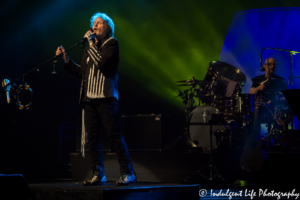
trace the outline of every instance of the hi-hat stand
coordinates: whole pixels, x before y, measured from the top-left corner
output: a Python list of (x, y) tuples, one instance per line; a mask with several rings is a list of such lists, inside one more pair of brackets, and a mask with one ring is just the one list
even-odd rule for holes
[[(188, 133), (188, 124), (190, 117), (191, 112), (193, 111), (195, 107), (193, 105), (195, 102), (194, 98), (195, 94), (196, 81), (195, 77), (193, 76), (191, 80), (186, 81), (184, 81), (189, 83), (184, 85), (185, 86), (192, 86), (191, 88), (184, 91), (184, 93), (183, 94), (180, 90), (179, 93), (181, 94), (177, 95), (182, 98), (184, 100), (185, 106), (185, 122), (186, 120), (185, 127), (185, 132), (176, 140), (178, 140), (183, 137), (187, 139), (187, 142), (189, 146), (194, 147), (196, 146), (193, 141), (189, 138)], [(179, 85), (179, 86), (183, 86), (183, 85)], [(178, 81), (181, 82), (183, 81)], [(197, 106), (199, 106), (198, 104)]]

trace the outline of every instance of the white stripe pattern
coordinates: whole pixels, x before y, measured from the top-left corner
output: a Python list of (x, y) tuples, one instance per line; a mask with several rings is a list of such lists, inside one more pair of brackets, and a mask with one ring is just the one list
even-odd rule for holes
[(87, 97), (91, 99), (94, 99), (105, 98), (104, 92), (104, 88), (105, 76), (103, 76), (103, 72), (102, 74), (98, 68), (97, 73), (96, 77), (94, 74), (95, 69), (95, 65), (94, 64), (92, 68), (90, 68), (90, 71), (88, 79), (87, 93)]
[(100, 60), (100, 57), (99, 59), (100, 56), (96, 56), (94, 52), (90, 49), (89, 48), (88, 52), (90, 56), (94, 62), (94, 64), (98, 65), (98, 64)]
[(97, 48), (94, 46), (90, 49), (92, 50), (93, 50), (93, 51), (97, 56), (98, 59), (100, 62), (101, 56), (98, 52)]
[[(95, 65), (98, 66), (102, 59), (102, 57), (99, 52), (99, 51), (96, 46), (91, 46), (93, 47), (90, 47), (87, 51), (89, 55), (92, 59), (93, 60)], [(100, 49), (110, 40), (114, 38), (112, 37), (109, 38), (105, 41), (103, 43), (99, 49)]]

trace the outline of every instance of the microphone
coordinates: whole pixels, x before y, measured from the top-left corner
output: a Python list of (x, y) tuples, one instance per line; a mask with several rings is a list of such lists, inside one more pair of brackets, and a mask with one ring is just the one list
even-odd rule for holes
[[(81, 48), (82, 49), (84, 47), (87, 40), (86, 36), (85, 38), (84, 36), (81, 41), (78, 43), (82, 43)], [(93, 29), (91, 29), (89, 30), (93, 32)]]
[(261, 52), (260, 61), (260, 71), (265, 71), (265, 69), (266, 68), (262, 67), (262, 54)]
[(264, 50), (269, 48), (270, 47), (265, 47), (267, 48), (262, 49), (260, 56), (260, 71), (265, 71), (265, 69), (262, 64), (262, 55)]
[(6, 92), (7, 103), (10, 104), (10, 98), (9, 93), (11, 86), (12, 85), (7, 86), (5, 86), (11, 82), (7, 79), (4, 79), (2, 82), (2, 86)]

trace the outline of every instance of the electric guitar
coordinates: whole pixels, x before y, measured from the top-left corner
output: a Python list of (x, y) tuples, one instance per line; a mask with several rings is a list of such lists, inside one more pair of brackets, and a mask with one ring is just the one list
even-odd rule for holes
[(262, 98), (261, 96), (257, 96), (256, 100), (255, 107), (253, 122), (253, 128), (251, 134), (247, 136), (247, 137), (245, 141), (245, 150), (242, 155), (240, 161), (240, 165), (243, 170), (250, 172), (254, 172), (259, 170), (263, 167), (265, 158), (265, 154), (261, 148), (263, 144), (263, 140), (257, 140), (257, 139), (260, 135), (260, 125), (258, 122), (258, 113)]

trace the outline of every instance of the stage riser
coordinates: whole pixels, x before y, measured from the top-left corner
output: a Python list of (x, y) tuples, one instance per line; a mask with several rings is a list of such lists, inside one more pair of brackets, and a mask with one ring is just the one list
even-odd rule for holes
[[(138, 181), (146, 182), (179, 183), (184, 183), (185, 178), (199, 169), (209, 164), (209, 153), (191, 153), (157, 152), (131, 152), (131, 157), (134, 166), (134, 170)], [(230, 184), (237, 179), (242, 179), (245, 177), (254, 177), (258, 180), (266, 180), (271, 184), (281, 183), (291, 172), (294, 178), (300, 178), (299, 168), (300, 168), (299, 160), (300, 154), (296, 153), (292, 153), (287, 156), (282, 153), (268, 153), (268, 160), (260, 171), (248, 173), (242, 170), (240, 166), (240, 161), (241, 153), (235, 152), (230, 153), (213, 153), (213, 164), (215, 164), (225, 178), (228, 184)], [(78, 153), (71, 154), (72, 174), (72, 180), (79, 182), (88, 179), (92, 176), (92, 167), (89, 160), (89, 153), (85, 159)], [(105, 173), (108, 180), (115, 181), (119, 179), (119, 171), (118, 156), (114, 154), (108, 154), (104, 153), (104, 157)], [(185, 183), (199, 183), (204, 184), (204, 178), (197, 176), (191, 178)], [(208, 176), (210, 171), (203, 171)]]
[(32, 190), (38, 200), (82, 200), (86, 199), (93, 200), (100, 200), (104, 199), (103, 196), (103, 191), (94, 191), (90, 192), (90, 191), (79, 190), (75, 190), (55, 189), (48, 189), (32, 188)]
[(139, 189), (133, 189), (129, 190), (125, 189), (113, 190), (96, 190), (97, 186), (94, 186), (95, 190), (85, 190), (63, 189), (46, 189), (34, 188), (32, 189), (38, 200), (40, 199), (47, 200), (81, 200), (132, 200), (163, 200), (167, 199), (178, 200), (186, 199), (193, 200), (199, 200), (199, 193), (200, 187), (195, 187), (197, 186), (191, 187), (169, 188), (165, 188)]
[[(134, 171), (138, 181), (147, 182), (158, 182), (179, 183), (183, 183), (183, 180), (190, 174), (194, 172), (201, 167), (204, 163), (208, 163), (208, 156), (199, 157), (199, 155), (193, 155), (188, 153), (184, 154), (171, 153), (157, 152), (131, 152), (131, 159), (133, 163), (134, 167)], [(88, 152), (85, 159), (80, 155), (76, 153), (71, 154), (72, 176), (72, 181), (82, 182), (84, 180), (89, 179), (92, 175), (92, 166), (90, 162), (90, 158)], [(120, 172), (118, 161), (118, 155), (111, 153), (104, 153), (104, 158), (105, 172), (107, 179), (111, 181), (115, 181), (119, 179)]]
[[(185, 178), (199, 169), (209, 164), (209, 154), (207, 153), (202, 154), (196, 153), (156, 152), (132, 152), (130, 153), (134, 168), (135, 174), (138, 181), (147, 182), (180, 183), (184, 183)], [(72, 181), (81, 182), (84, 180), (89, 179), (92, 175), (92, 167), (88, 152), (85, 159), (79, 153), (71, 153), (72, 177)], [(231, 154), (227, 154), (217, 154), (213, 156), (213, 161), (222, 171), (227, 176), (233, 172), (239, 171), (239, 160), (240, 154), (235, 153)], [(119, 170), (118, 157), (116, 154), (108, 153), (104, 153), (104, 157), (105, 173), (108, 180), (115, 181), (119, 179)]]

